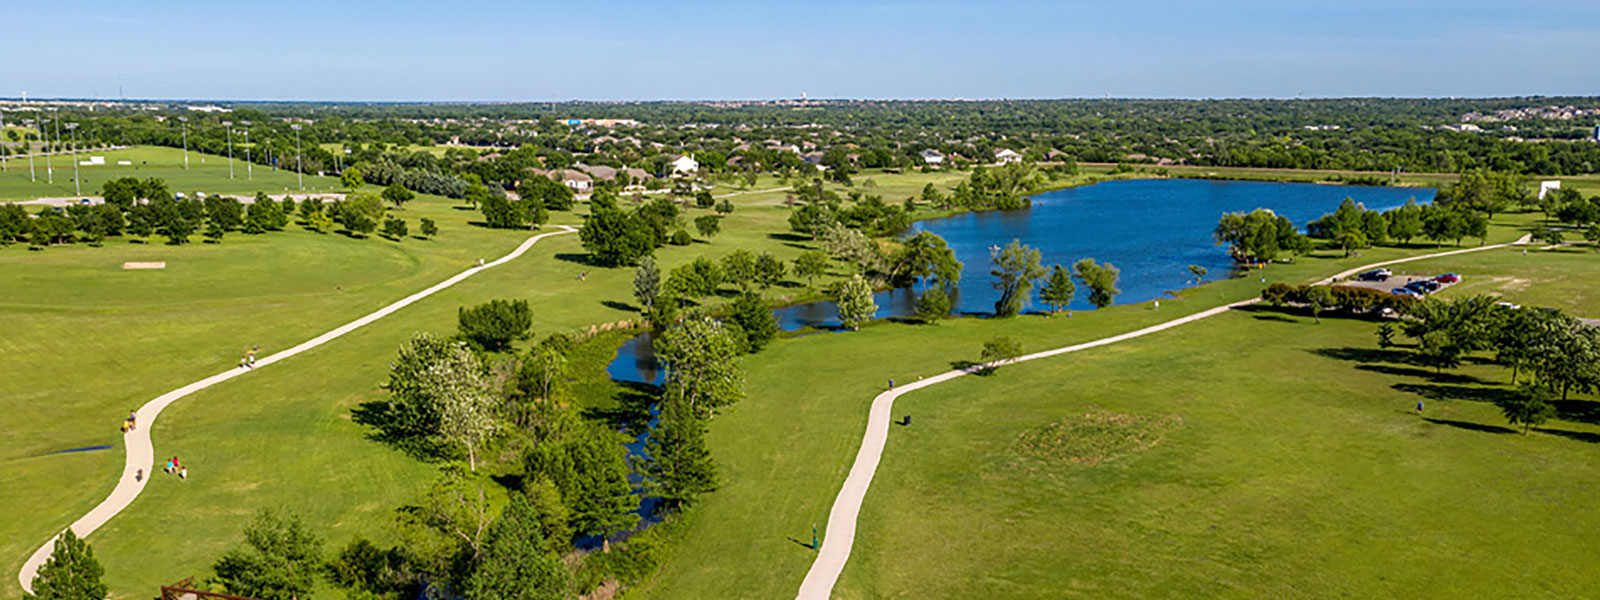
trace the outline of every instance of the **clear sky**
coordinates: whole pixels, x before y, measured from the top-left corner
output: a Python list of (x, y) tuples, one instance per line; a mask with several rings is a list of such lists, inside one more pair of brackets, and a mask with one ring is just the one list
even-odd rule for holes
[(13, 0), (0, 7), (5, 54), (0, 63), (0, 96), (118, 98), (169, 98), (323, 100), (463, 100), (474, 101), (688, 99), (865, 98), (1256, 97), (1600, 95), (1600, 1), (1360, 0), (1129, 1), (1095, 2), (814, 0), (807, 2), (668, 0), (625, 2), (275, 0), (270, 2), (141, 0)]

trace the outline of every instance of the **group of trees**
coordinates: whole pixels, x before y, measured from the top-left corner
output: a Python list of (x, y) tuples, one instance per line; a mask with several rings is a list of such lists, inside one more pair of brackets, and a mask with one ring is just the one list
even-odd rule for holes
[[(585, 217), (580, 239), (594, 264), (609, 267), (632, 266), (642, 258), (653, 255), (655, 250), (667, 244), (686, 246), (693, 242), (693, 238), (683, 226), (680, 205), (673, 200), (659, 197), (640, 204), (632, 211), (625, 211), (618, 204), (614, 195), (603, 191), (594, 193), (590, 202), (590, 214)], [(719, 227), (705, 220), (713, 215), (705, 215), (695, 220), (696, 227), (707, 237), (715, 234)]]
[(1299, 233), (1292, 221), (1265, 208), (1260, 208), (1248, 213), (1240, 212), (1224, 213), (1212, 235), (1218, 245), (1226, 244), (1234, 260), (1243, 263), (1270, 262), (1285, 254), (1298, 255), (1311, 251), (1310, 240)]
[[(46, 207), (31, 216), (18, 204), (0, 204), (0, 244), (24, 240), (37, 248), (83, 240), (98, 246), (109, 237), (128, 236), (143, 239), (158, 235), (174, 245), (188, 243), (197, 232), (211, 243), (219, 243), (230, 233), (260, 234), (283, 230), (297, 215), (304, 228), (320, 232), (331, 230), (336, 223), (351, 235), (370, 235), (382, 225), (384, 235), (399, 241), (410, 232), (405, 220), (387, 212), (378, 195), (353, 193), (340, 201), (329, 203), (310, 198), (297, 204), (290, 196), (279, 202), (259, 191), (248, 205), (230, 196), (214, 195), (191, 198), (176, 198), (161, 180), (124, 178), (105, 183), (104, 204)], [(422, 237), (432, 237), (439, 231), (433, 219), (422, 218), (419, 224)]]
[(1097, 263), (1091, 258), (1081, 259), (1072, 265), (1070, 272), (1061, 265), (1055, 265), (1047, 270), (1041, 262), (1041, 255), (1038, 250), (1021, 244), (1019, 240), (1015, 240), (995, 253), (991, 273), (996, 279), (994, 286), (1001, 294), (995, 305), (995, 315), (1004, 317), (1019, 314), (1027, 305), (1031, 290), (1038, 280), (1045, 279), (1045, 285), (1040, 291), (1040, 299), (1051, 307), (1051, 315), (1072, 302), (1077, 290), (1074, 279), (1088, 291), (1088, 301), (1097, 308), (1109, 306), (1120, 291), (1117, 287), (1120, 271), (1109, 263)]
[[(1416, 342), (1415, 359), (1421, 364), (1440, 370), (1455, 368), (1471, 353), (1493, 350), (1496, 361), (1512, 369), (1513, 385), (1521, 375), (1524, 379), (1516, 392), (1505, 396), (1499, 404), (1510, 422), (1523, 425), (1524, 432), (1554, 416), (1554, 399), (1567, 400), (1570, 394), (1600, 391), (1600, 329), (1588, 326), (1575, 318), (1553, 311), (1505, 306), (1486, 296), (1476, 296), (1447, 301), (1431, 298), (1410, 305), (1399, 325), (1400, 333)], [(1380, 329), (1380, 345), (1389, 343), (1388, 334)]]

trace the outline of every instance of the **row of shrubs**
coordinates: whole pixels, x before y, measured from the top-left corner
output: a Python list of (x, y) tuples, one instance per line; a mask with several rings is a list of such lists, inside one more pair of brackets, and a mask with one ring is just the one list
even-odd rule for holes
[(1337, 309), (1352, 313), (1362, 314), (1387, 309), (1403, 312), (1419, 300), (1409, 295), (1394, 294), (1373, 288), (1336, 285), (1294, 285), (1275, 283), (1264, 289), (1261, 296), (1262, 300), (1275, 306), (1292, 305), (1311, 306), (1316, 311)]

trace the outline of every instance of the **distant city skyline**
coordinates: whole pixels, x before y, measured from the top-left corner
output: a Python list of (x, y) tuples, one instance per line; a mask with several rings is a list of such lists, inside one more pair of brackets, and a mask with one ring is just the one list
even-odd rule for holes
[(323, 3), (289, 0), (269, 5), (181, 2), (155, 5), (87, 0), (82, 2), (17, 4), (7, 8), (10, 55), (0, 76), (0, 98), (181, 99), (236, 101), (449, 101), (482, 102), (704, 100), (814, 99), (1197, 98), (1577, 96), (1600, 94), (1600, 3), (1567, 1), (1511, 3), (1422, 1), (1401, 3), (1362, 0), (1317, 6), (1252, 0), (1223, 9), (1166, 0), (1132, 3), (1048, 2), (925, 3), (823, 0), (802, 5), (713, 2), (570, 4), (487, 1), (445, 5), (407, 1)]

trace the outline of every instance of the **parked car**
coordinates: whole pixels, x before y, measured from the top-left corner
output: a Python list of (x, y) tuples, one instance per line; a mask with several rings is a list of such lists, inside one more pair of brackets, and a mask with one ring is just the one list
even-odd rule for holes
[(1363, 281), (1385, 281), (1392, 276), (1392, 272), (1388, 269), (1377, 269), (1361, 273), (1356, 276), (1357, 279)]
[(1502, 307), (1513, 310), (1517, 310), (1522, 308), (1521, 305), (1515, 304), (1514, 303), (1501, 301), (1502, 302), (1496, 302), (1496, 305)]
[(1441, 289), (1442, 285), (1436, 281), (1430, 280), (1418, 280), (1410, 283), (1406, 286), (1425, 293), (1431, 293)]
[(1391, 294), (1399, 295), (1403, 295), (1415, 297), (1421, 297), (1422, 293), (1416, 290), (1406, 287), (1398, 287), (1391, 290)]
[(1434, 277), (1433, 280), (1440, 283), (1457, 283), (1462, 279), (1457, 273), (1445, 273)]

